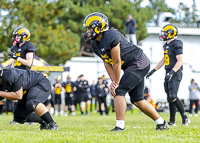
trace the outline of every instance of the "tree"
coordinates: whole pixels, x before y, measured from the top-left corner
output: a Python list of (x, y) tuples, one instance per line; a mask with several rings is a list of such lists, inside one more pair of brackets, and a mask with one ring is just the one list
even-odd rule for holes
[(178, 8), (177, 13), (174, 19), (173, 18), (173, 22), (180, 23), (182, 27), (199, 27), (199, 25), (197, 25), (196, 19), (198, 16), (197, 14), (197, 10), (195, 0), (193, 0), (193, 4), (191, 8), (184, 4), (185, 3), (180, 2)]
[(137, 37), (138, 41), (140, 41), (144, 39), (148, 36), (146, 28), (145, 23), (151, 20), (153, 15), (153, 10), (148, 6), (144, 8), (140, 7), (142, 0), (139, 0), (132, 2), (128, 0), (109, 0), (111, 1), (105, 0), (87, 0), (81, 1), (75, 0), (77, 1), (68, 1), (68, 5), (66, 9), (66, 12), (61, 14), (58, 18), (59, 23), (63, 23), (64, 24), (66, 29), (71, 29), (75, 34), (76, 32), (79, 36), (80, 35), (87, 30), (83, 29), (82, 26), (84, 18), (89, 14), (93, 12), (101, 12), (108, 16), (109, 22), (110, 29), (111, 27), (115, 28), (122, 32), (124, 35), (125, 33), (125, 26), (124, 24), (127, 18), (127, 14), (132, 14), (137, 23), (136, 27), (137, 31)]
[[(2, 25), (0, 28), (0, 50), (5, 51), (12, 46), (12, 41), (11, 37), (13, 31), (17, 26), (22, 25), (26, 27), (30, 30), (31, 34), (31, 41), (36, 45), (37, 49), (36, 54), (51, 64), (55, 64), (56, 65), (60, 63), (64, 64), (67, 59), (68, 61), (71, 57), (76, 56), (80, 48), (81, 34), (87, 30), (81, 27), (84, 19), (89, 13), (96, 12), (101, 12), (108, 16), (110, 28), (116, 28), (125, 35), (125, 23), (128, 14), (132, 14), (137, 23), (136, 26), (136, 30), (137, 40), (140, 41), (144, 39), (148, 36), (147, 31), (145, 24), (151, 20), (154, 15), (169, 8), (166, 5), (164, 0), (154, 0), (160, 3), (155, 3), (151, 0), (153, 5), (142, 7), (140, 7), (142, 0), (34, 0), (30, 1), (20, 0), (5, 0), (0, 2), (1, 7), (0, 8), (1, 9), (9, 13), (6, 15), (2, 16)], [(157, 8), (157, 11), (154, 11), (154, 8)], [(162, 9), (158, 9), (159, 5)]]
[(47, 0), (40, 0), (26, 1), (16, 0), (14, 1), (1, 1), (0, 5), (2, 10), (6, 10), (8, 13), (7, 15), (3, 16), (2, 25), (0, 28), (0, 43), (1, 45), (0, 50), (5, 51), (12, 46), (12, 41), (11, 37), (13, 31), (17, 26), (22, 25), (26, 27), (30, 30), (31, 34), (31, 41), (36, 45), (37, 49), (36, 54), (40, 57), (47, 61), (51, 64), (55, 64), (64, 63), (72, 57), (76, 55), (79, 49), (79, 45), (76, 41), (80, 41), (80, 37), (75, 33), (70, 30), (66, 30), (62, 24), (62, 23), (55, 25), (56, 19), (61, 12), (65, 9), (67, 3), (64, 1), (55, 1), (47, 2)]
[(151, 21), (151, 23), (152, 23), (156, 26), (158, 22), (158, 18), (161, 12), (172, 12), (170, 13), (175, 14), (175, 9), (171, 8), (166, 4), (165, 0), (149, 0), (150, 6), (154, 11), (154, 15)]

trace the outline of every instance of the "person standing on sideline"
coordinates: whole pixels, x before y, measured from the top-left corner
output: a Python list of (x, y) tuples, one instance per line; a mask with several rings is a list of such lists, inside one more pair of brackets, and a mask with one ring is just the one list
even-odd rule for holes
[(94, 112), (97, 113), (97, 104), (98, 100), (97, 97), (96, 84), (94, 79), (93, 82), (91, 86), (90, 87), (91, 103), (90, 106), (90, 112), (92, 112), (92, 106), (93, 106), (92, 102), (93, 98), (95, 103), (95, 108)]
[(198, 116), (199, 102), (198, 104), (199, 100), (200, 92), (199, 94), (200, 90), (200, 88), (197, 83), (196, 84), (194, 79), (192, 79), (191, 82), (190, 86), (188, 87), (189, 91), (190, 106), (189, 111), (190, 112), (189, 116), (192, 116), (193, 104), (197, 105), (196, 106), (195, 111), (195, 117), (199, 117)]
[(136, 32), (136, 27), (135, 29), (136, 22), (133, 18), (131, 14), (129, 14), (125, 23), (126, 27), (126, 37), (129, 43), (131, 40), (132, 44), (137, 45)]
[(62, 97), (61, 99), (61, 93), (63, 89), (61, 82), (61, 76), (59, 75), (57, 76), (56, 77), (56, 83), (53, 85), (54, 89), (53, 90), (55, 94), (55, 116), (58, 116), (58, 109), (60, 109), (60, 115), (63, 116), (63, 110), (62, 99), (61, 101)]
[(187, 124), (191, 122), (188, 118), (184, 109), (183, 103), (181, 102), (177, 96), (179, 85), (182, 79), (183, 61), (183, 45), (182, 41), (174, 39), (176, 38), (178, 34), (178, 30), (176, 26), (171, 24), (168, 24), (163, 27), (161, 31), (160, 38), (162, 41), (166, 41), (166, 42), (163, 47), (164, 49), (164, 55), (160, 62), (156, 65), (156, 67), (147, 74), (146, 78), (149, 78), (153, 73), (159, 69), (164, 65), (165, 65), (166, 74), (165, 77), (164, 85), (165, 91), (167, 95), (167, 99), (169, 103), (170, 115), (170, 122), (167, 124), (171, 125), (176, 126), (175, 119), (176, 112), (176, 108), (177, 108), (181, 115), (182, 119), (182, 125), (189, 125)]
[[(125, 128), (125, 115), (127, 106), (126, 102), (125, 95), (128, 91), (130, 98), (131, 102), (139, 108), (144, 113), (156, 122), (156, 130), (162, 130), (169, 129), (169, 126), (163, 118), (158, 114), (153, 106), (145, 100), (143, 96), (144, 82), (144, 76), (148, 73), (150, 66), (150, 62), (149, 60), (140, 48), (136, 46), (129, 43), (121, 33), (117, 30), (113, 29), (109, 30), (109, 24), (107, 16), (103, 14), (98, 12), (94, 12), (86, 16), (83, 23), (83, 28), (87, 28), (86, 32), (82, 34), (85, 40), (91, 40), (91, 48), (95, 54), (101, 58), (108, 73), (112, 82), (110, 86), (110, 92), (115, 98), (114, 105), (115, 103), (116, 120), (116, 124), (115, 128), (110, 131), (123, 131)], [(120, 78), (121, 69), (124, 70), (124, 75)]]
[(80, 96), (80, 101), (79, 99), (80, 103), (81, 115), (84, 115), (85, 104), (86, 104), (86, 112), (85, 114), (88, 115), (89, 115), (89, 103), (90, 105), (89, 100), (90, 100), (88, 94), (88, 87), (89, 89), (88, 81), (84, 79), (84, 75), (80, 75), (79, 77), (80, 77), (79, 87), (80, 93), (79, 92)]
[(74, 98), (74, 93), (73, 93), (75, 90), (74, 86), (75, 88), (75, 86), (73, 82), (71, 82), (71, 77), (69, 74), (67, 77), (67, 81), (62, 84), (62, 85), (65, 89), (65, 114), (63, 115), (67, 116), (68, 114), (67, 112), (70, 111), (69, 113), (70, 113), (74, 116), (75, 115), (75, 111)]

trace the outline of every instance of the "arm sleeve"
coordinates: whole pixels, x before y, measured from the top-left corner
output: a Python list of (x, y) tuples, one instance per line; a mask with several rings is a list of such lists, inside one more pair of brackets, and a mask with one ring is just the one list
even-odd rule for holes
[(26, 51), (29, 52), (35, 52), (36, 50), (36, 48), (34, 44), (32, 43), (30, 43), (27, 48)]
[(15, 53), (16, 51), (15, 52), (13, 47), (15, 46), (12, 46), (11, 48), (11, 52)]
[(121, 38), (120, 35), (118, 35), (114, 36), (111, 40), (111, 50), (113, 48), (121, 42)]
[(175, 52), (175, 55), (183, 54), (183, 50), (182, 52), (183, 47), (183, 43), (179, 40), (177, 40), (174, 47), (175, 49), (174, 54)]
[(16, 82), (12, 83), (12, 91), (15, 92), (19, 90), (20, 90), (21, 87), (23, 87), (22, 75), (18, 77), (18, 79), (13, 80)]
[(192, 88), (191, 84), (188, 88), (190, 91)]
[(137, 25), (136, 24), (136, 22), (133, 18), (133, 26)]
[(125, 24), (127, 27), (129, 22), (127, 20), (126, 19)]

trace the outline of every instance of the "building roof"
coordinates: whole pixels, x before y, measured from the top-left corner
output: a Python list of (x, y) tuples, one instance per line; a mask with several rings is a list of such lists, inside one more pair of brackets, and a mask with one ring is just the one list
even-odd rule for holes
[[(178, 34), (181, 35), (200, 35), (200, 28), (178, 28)], [(160, 34), (162, 27), (147, 27), (147, 33), (150, 34)]]

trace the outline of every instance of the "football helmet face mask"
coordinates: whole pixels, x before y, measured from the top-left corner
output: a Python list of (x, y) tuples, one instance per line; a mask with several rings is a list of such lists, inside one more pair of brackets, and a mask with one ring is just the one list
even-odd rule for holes
[(171, 24), (167, 24), (169, 25), (166, 25), (163, 27), (159, 36), (160, 40), (165, 41), (169, 40), (173, 38), (176, 38), (178, 34), (178, 30), (176, 26)]
[(29, 41), (30, 39), (30, 35), (31, 37), (30, 31), (25, 27), (19, 26), (21, 27), (18, 27), (14, 30), (12, 36), (13, 34), (13, 38), (12, 38), (15, 42), (16, 35), (20, 35), (21, 37), (20, 41), (17, 42), (22, 43)]
[(85, 41), (92, 40), (93, 40), (100, 34), (104, 31), (108, 30), (109, 28), (109, 24), (107, 16), (104, 15), (104, 14), (97, 12), (93, 12), (95, 13), (92, 13), (86, 16), (86, 18), (84, 20), (83, 24), (83, 28), (87, 28), (87, 32), (83, 33), (82, 34), (83, 37)]

